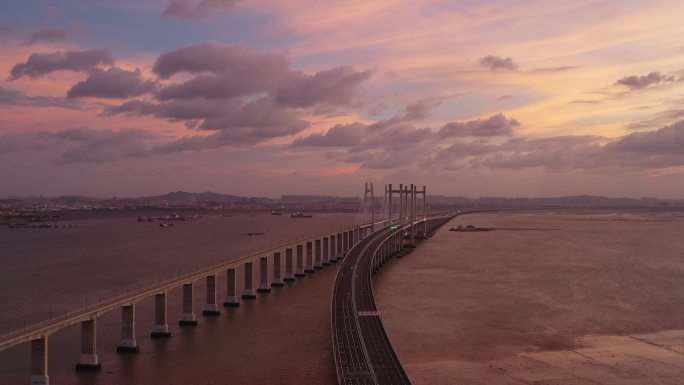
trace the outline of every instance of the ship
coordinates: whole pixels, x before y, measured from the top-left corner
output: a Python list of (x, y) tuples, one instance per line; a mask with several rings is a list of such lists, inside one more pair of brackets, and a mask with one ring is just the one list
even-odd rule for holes
[(271, 215), (279, 216), (282, 215), (282, 212), (274, 210), (272, 210), (271, 213)]
[(296, 212), (290, 215), (292, 216), (290, 217), (295, 218), (312, 218), (312, 215), (308, 214), (305, 214), (301, 212)]
[(460, 225), (456, 228), (453, 227), (449, 229), (449, 231), (468, 232), (475, 232), (490, 231), (494, 231), (494, 228), (492, 228), (476, 227), (472, 225), (468, 225), (464, 227)]

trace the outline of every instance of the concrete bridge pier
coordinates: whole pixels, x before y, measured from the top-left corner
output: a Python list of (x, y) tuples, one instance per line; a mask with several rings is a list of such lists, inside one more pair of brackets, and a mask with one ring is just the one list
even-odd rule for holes
[(255, 299), (256, 297), (255, 293), (254, 293), (252, 280), (253, 280), (252, 262), (246, 262), (244, 265), (244, 288), (243, 293), (241, 297), (243, 299)]
[(167, 297), (165, 292), (163, 293), (159, 293), (155, 295), (155, 324), (150, 334), (150, 338), (167, 338), (171, 336), (171, 334), (169, 331), (167, 321)]
[(135, 335), (135, 305), (133, 304), (122, 306), (122, 331), (121, 340), (117, 348), (117, 353), (121, 353), (138, 352), (139, 350)]
[[(271, 287), (283, 287), (284, 285), (283, 281), (281, 277), (281, 252), (274, 252), (273, 259), (273, 268), (274, 276), (272, 284), (271, 282)], [(290, 260), (291, 262), (291, 255)]]
[(285, 263), (286, 267), (286, 271), (284, 281), (287, 282), (291, 282), (295, 281), (295, 277), (293, 271), (293, 263), (292, 248), (287, 248), (286, 251), (286, 259)]
[(338, 235), (334, 234), (330, 236), (330, 256), (329, 261), (332, 263), (336, 263), (338, 255), (337, 250), (336, 242), (337, 236)]
[(336, 236), (336, 246), (337, 244), (336, 257), (337, 261), (338, 261), (342, 260), (344, 256), (343, 251), (343, 234), (339, 232)]
[(30, 350), (31, 357), (30, 368), (30, 385), (49, 385), (48, 366), (48, 339), (46, 335), (41, 338), (32, 340)]
[(348, 250), (349, 241), (348, 238), (349, 234), (348, 231), (344, 231), (342, 234), (342, 251), (341, 249), (342, 254), (342, 258), (344, 258)]
[(217, 305), (216, 298), (216, 275), (210, 275), (206, 277), (206, 303), (204, 308), (202, 314), (206, 316), (216, 316), (220, 315), (220, 311)]
[(193, 283), (187, 283), (182, 285), (182, 314), (180, 319), (178, 322), (179, 326), (196, 326), (198, 323), (194, 311), (194, 287)]
[(271, 293), (271, 288), (268, 281), (268, 257), (263, 255), (260, 259), (260, 265), (259, 274), (260, 278), (259, 285), (257, 289), (257, 293)]
[(304, 272), (308, 274), (316, 272), (315, 271), (313, 265), (313, 242), (309, 241), (307, 242), (306, 243), (306, 266)]
[(223, 307), (239, 307), (240, 303), (238, 300), (236, 293), (236, 268), (228, 268), (226, 273), (227, 277), (227, 291), (225, 299), (223, 303)]
[(317, 269), (321, 269), (323, 268), (322, 259), (322, 240), (320, 239), (316, 239), (315, 242), (315, 263), (314, 268)]
[(101, 365), (98, 358), (97, 349), (96, 318), (92, 318), (81, 322), (81, 354), (78, 362), (75, 367), (77, 371), (97, 371), (101, 369)]
[(327, 236), (323, 238), (323, 246), (322, 265), (325, 266), (329, 266), (330, 264), (330, 252), (329, 237)]
[(304, 264), (303, 259), (304, 261), (303, 250), (303, 246), (302, 244), (298, 244), (296, 248), (297, 255), (296, 256), (297, 267), (296, 272), (294, 276), (297, 277), (304, 277), (306, 276), (304, 268)]

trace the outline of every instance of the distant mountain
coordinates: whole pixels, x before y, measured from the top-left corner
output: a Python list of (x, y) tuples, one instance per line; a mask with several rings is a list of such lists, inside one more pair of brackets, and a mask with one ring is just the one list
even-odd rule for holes
[(227, 194), (214, 193), (209, 191), (198, 193), (193, 193), (181, 191), (174, 192), (171, 192), (163, 195), (135, 198), (136, 200), (154, 203), (155, 202), (184, 203), (207, 203), (211, 202), (222, 203), (229, 203), (249, 200), (251, 198)]

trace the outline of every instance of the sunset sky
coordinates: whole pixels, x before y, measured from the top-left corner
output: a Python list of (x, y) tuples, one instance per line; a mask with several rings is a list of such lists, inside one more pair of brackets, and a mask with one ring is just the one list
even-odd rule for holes
[(680, 0), (581, 0), (566, 2), (531, 0), (462, 1), (458, 0), (331, 0), (316, 2), (301, 0), (52, 0), (4, 1), (0, 8), (0, 196), (41, 195), (141, 196), (180, 190), (277, 197), (283, 194), (359, 195), (366, 179), (380, 188), (385, 183), (428, 184), (428, 193), (465, 196), (551, 196), (585, 194), (613, 196), (684, 198), (684, 3)]

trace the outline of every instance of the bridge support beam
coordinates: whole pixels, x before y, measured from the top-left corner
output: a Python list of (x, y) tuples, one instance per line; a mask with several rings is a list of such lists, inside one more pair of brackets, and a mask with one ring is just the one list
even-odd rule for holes
[(243, 299), (255, 299), (256, 297), (253, 288), (253, 273), (252, 266), (253, 266), (252, 262), (246, 262), (244, 265), (244, 288), (243, 293), (241, 297)]
[(313, 265), (313, 242), (309, 241), (307, 242), (306, 243), (306, 266), (304, 272), (308, 274), (316, 272), (315, 271)]
[(121, 353), (138, 352), (139, 350), (135, 335), (135, 304), (122, 306), (122, 331), (121, 340), (117, 348), (117, 353)]
[(285, 261), (286, 269), (284, 281), (287, 282), (291, 282), (295, 281), (295, 277), (293, 271), (293, 252), (292, 248), (287, 248), (285, 252), (286, 256)]
[(342, 249), (341, 251), (343, 255), (346, 255), (348, 248), (349, 241), (348, 240), (348, 231), (344, 231), (342, 234)]
[(155, 324), (151, 333), (150, 334), (150, 338), (166, 338), (171, 336), (168, 326), (167, 321), (167, 297), (166, 293), (160, 293), (155, 295)]
[(320, 239), (316, 239), (315, 242), (315, 263), (314, 268), (317, 269), (321, 269), (323, 268), (322, 259), (322, 240)]
[(81, 322), (81, 354), (78, 362), (75, 367), (77, 371), (97, 371), (101, 369), (101, 365), (98, 358), (97, 349), (96, 318), (92, 318)]
[(295, 275), (295, 277), (304, 277), (306, 276), (304, 268), (303, 244), (298, 244), (296, 247), (296, 259), (297, 267)]
[(206, 316), (216, 316), (220, 315), (220, 311), (217, 304), (216, 297), (216, 275), (208, 275), (206, 278), (206, 303), (204, 308), (202, 314)]
[(283, 281), (281, 277), (281, 252), (274, 252), (273, 259), (273, 272), (274, 276), (273, 281), (271, 284), (271, 287), (283, 287), (284, 285)]
[(179, 326), (196, 326), (198, 323), (195, 315), (194, 308), (194, 287), (193, 283), (187, 283), (182, 285), (182, 312), (180, 320), (178, 322)]
[(344, 258), (343, 243), (344, 245), (343, 238), (343, 234), (339, 232), (336, 236), (337, 252), (336, 251), (337, 259), (338, 262)]
[(42, 338), (31, 340), (31, 345), (30, 352), (31, 356), (30, 373), (30, 385), (49, 385), (48, 366), (48, 339), (46, 335)]
[(260, 278), (259, 285), (257, 289), (257, 293), (271, 293), (271, 288), (268, 281), (268, 257), (263, 255), (260, 259), (260, 263), (259, 274)]
[(322, 239), (323, 245), (322, 265), (325, 266), (329, 266), (330, 264), (330, 252), (329, 237), (327, 236)]
[(332, 234), (334, 235), (330, 235), (330, 254), (329, 261), (332, 263), (336, 263), (338, 255), (337, 250), (336, 241), (337, 237), (336, 234)]
[(227, 278), (227, 290), (225, 299), (223, 303), (223, 307), (239, 307), (240, 303), (238, 300), (236, 292), (236, 268), (228, 268), (226, 272)]

